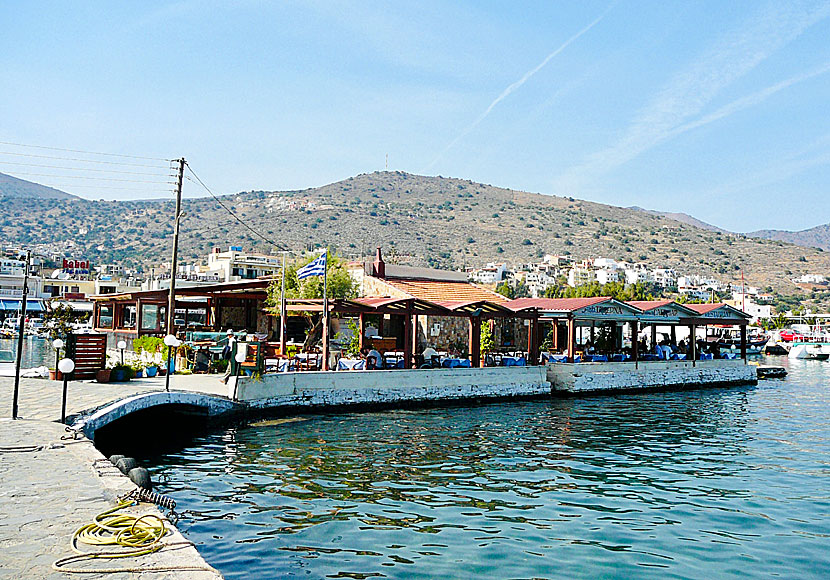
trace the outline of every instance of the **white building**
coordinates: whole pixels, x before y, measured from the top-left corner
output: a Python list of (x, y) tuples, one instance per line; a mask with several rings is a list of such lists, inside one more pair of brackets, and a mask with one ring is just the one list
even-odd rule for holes
[(596, 272), (591, 267), (587, 267), (584, 265), (577, 265), (570, 269), (568, 273), (568, 285), (574, 287), (590, 284), (597, 281)]
[(655, 284), (661, 287), (666, 288), (674, 286), (677, 280), (677, 274), (675, 270), (671, 268), (658, 268), (651, 271), (651, 273)]
[(477, 283), (484, 284), (495, 284), (504, 280), (506, 269), (506, 264), (488, 263), (485, 267), (472, 270), (470, 274), (470, 280)]

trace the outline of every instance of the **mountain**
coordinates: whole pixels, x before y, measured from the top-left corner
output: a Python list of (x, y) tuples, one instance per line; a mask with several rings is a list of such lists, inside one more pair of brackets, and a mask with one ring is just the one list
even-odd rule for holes
[(723, 233), (731, 233), (726, 230), (702, 221), (686, 213), (664, 212), (646, 209), (636, 206), (632, 206), (627, 209), (636, 210), (661, 216), (706, 230)]
[[(399, 172), (363, 174), (321, 187), (295, 191), (249, 191), (220, 197), (245, 225), (241, 224), (212, 198), (184, 199), (179, 257), (182, 263), (202, 261), (213, 246), (242, 245), (245, 249), (272, 252), (282, 247), (298, 252), (314, 244), (327, 244), (346, 257), (370, 256), (376, 246), (382, 246), (391, 263), (452, 269), (495, 261), (517, 264), (538, 260), (546, 253), (569, 255), (575, 259), (602, 256), (658, 267), (672, 267), (683, 273), (714, 275), (725, 281), (739, 281), (742, 269), (749, 284), (762, 287), (771, 286), (788, 295), (797, 291), (790, 278), (807, 273), (830, 273), (830, 253), (785, 243), (708, 230), (647, 212), (562, 197), (529, 193), (453, 178), (422, 176)], [(61, 251), (67, 241), (74, 243), (73, 253), (97, 263), (119, 262), (128, 267), (158, 268), (168, 262), (171, 248), (173, 200), (152, 202), (12, 198), (4, 201), (0, 222), (1, 239)], [(273, 241), (267, 244), (248, 228)]]
[(799, 231), (769, 230), (761, 230), (748, 233), (747, 236), (752, 237), (783, 241), (802, 246), (820, 248), (824, 250), (830, 250), (830, 223)]
[(17, 178), (6, 174), (0, 173), (0, 197), (28, 198), (45, 199), (80, 199), (75, 196), (53, 188)]

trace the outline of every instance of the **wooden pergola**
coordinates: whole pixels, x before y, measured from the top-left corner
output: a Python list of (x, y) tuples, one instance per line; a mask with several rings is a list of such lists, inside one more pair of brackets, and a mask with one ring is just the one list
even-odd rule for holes
[[(530, 318), (533, 324), (535, 313), (519, 313), (501, 304), (485, 300), (467, 301), (431, 301), (415, 298), (373, 297), (352, 299), (328, 299), (328, 314), (355, 316), (359, 318), (360, 348), (364, 347), (365, 325), (365, 316), (370, 315), (380, 315), (382, 320), (384, 315), (403, 316), (404, 336), (403, 352), (406, 368), (411, 368), (414, 358), (414, 351), (417, 341), (417, 316), (441, 316), (467, 318), (469, 322), (469, 331), (468, 335), (471, 366), (480, 367), (482, 362), (480, 349), (481, 325), (483, 321), (498, 318)], [(324, 312), (324, 301), (320, 299), (288, 299), (286, 303), (286, 312)], [(323, 349), (324, 369), (327, 364), (329, 347), (328, 342), (328, 329), (324, 323), (323, 334)], [(538, 360), (538, 341), (536, 351)], [(329, 317), (324, 316), (324, 322)]]

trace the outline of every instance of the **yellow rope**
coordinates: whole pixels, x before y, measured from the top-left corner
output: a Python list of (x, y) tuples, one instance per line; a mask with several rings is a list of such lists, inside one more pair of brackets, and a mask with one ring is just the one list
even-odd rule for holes
[[(64, 572), (75, 573), (155, 572), (176, 571), (214, 571), (206, 566), (165, 566), (149, 567), (141, 566), (125, 568), (68, 568), (67, 565), (97, 559), (110, 559), (136, 557), (153, 553), (173, 544), (162, 544), (162, 538), (170, 532), (161, 518), (153, 514), (147, 514), (140, 516), (124, 513), (120, 511), (137, 503), (131, 500), (121, 500), (117, 505), (95, 516), (93, 522), (83, 525), (74, 532), (70, 545), (76, 555), (60, 559), (53, 563), (53, 569)], [(93, 546), (113, 546), (125, 549), (114, 551), (83, 551), (78, 544)]]

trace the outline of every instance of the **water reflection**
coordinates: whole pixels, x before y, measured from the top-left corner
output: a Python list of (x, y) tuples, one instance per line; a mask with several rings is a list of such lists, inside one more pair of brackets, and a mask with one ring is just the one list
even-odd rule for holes
[(183, 531), (228, 578), (287, 576), (370, 578), (466, 578), (480, 575), (493, 578), (616, 577), (653, 575), (699, 578), (781, 574), (787, 576), (830, 575), (826, 544), (830, 498), (826, 458), (830, 447), (830, 419), (824, 367), (793, 371), (794, 380), (763, 384), (757, 388), (513, 403), (477, 407), (322, 416), (295, 422), (227, 430), (201, 438), (192, 448), (156, 461), (155, 477), (167, 478), (161, 490), (174, 496), (184, 510)]

